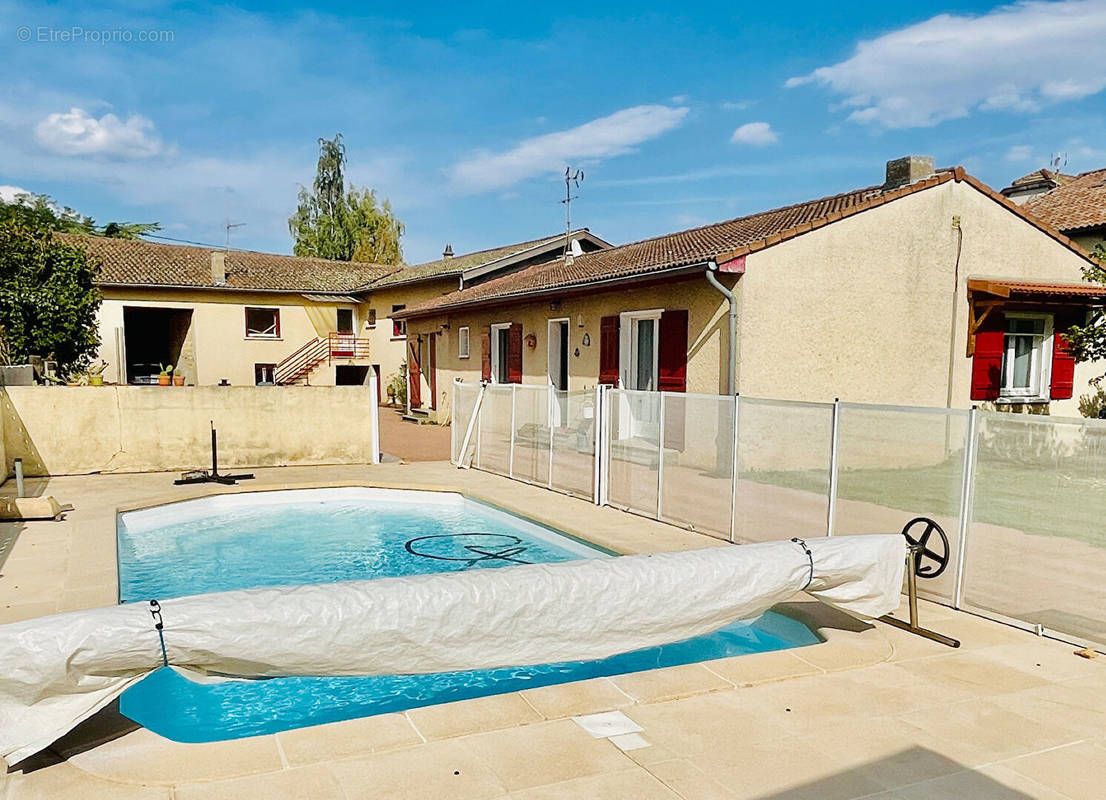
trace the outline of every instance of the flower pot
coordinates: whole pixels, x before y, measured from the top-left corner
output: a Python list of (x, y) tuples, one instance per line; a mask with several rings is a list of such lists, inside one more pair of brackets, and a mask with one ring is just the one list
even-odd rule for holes
[(172, 375), (173, 386), (185, 386), (185, 375)]
[(103, 386), (103, 375), (89, 375), (89, 386)]
[(171, 376), (168, 374), (160, 374), (158, 377), (158, 386), (169, 386), (171, 382)]

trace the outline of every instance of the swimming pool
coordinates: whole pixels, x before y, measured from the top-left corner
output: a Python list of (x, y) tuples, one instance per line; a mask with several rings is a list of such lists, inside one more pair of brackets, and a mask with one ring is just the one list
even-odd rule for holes
[[(218, 496), (120, 514), (118, 521), (120, 599), (123, 603), (253, 587), (321, 583), (613, 556), (609, 552), (540, 525), (452, 493), (356, 488), (278, 491)], [(360, 677), (294, 677), (257, 680), (192, 681), (170, 668), (160, 669), (124, 692), (119, 703), (123, 714), (171, 740), (194, 742), (230, 739), (558, 683), (817, 643), (818, 638), (797, 621), (769, 612), (755, 622), (733, 624), (709, 635), (600, 660), (433, 674)]]

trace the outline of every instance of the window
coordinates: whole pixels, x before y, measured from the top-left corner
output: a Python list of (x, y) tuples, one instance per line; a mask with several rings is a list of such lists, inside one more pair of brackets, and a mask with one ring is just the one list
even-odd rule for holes
[(337, 326), (337, 332), (342, 333), (354, 333), (354, 314), (352, 309), (344, 308), (338, 308), (336, 316)]
[[(392, 334), (393, 338), (402, 338), (406, 336), (406, 324), (404, 320), (393, 320), (392, 323), (393, 330)], [(392, 305), (391, 312), (394, 316), (394, 314), (405, 309), (407, 305), (403, 304)]]
[(1049, 359), (1046, 354), (1051, 353), (1052, 319), (1050, 315), (1008, 314), (1002, 362), (1000, 396), (1011, 398), (1040, 398), (1046, 396), (1045, 388), (1048, 383)]
[(635, 390), (653, 391), (658, 388), (658, 355), (660, 310), (638, 312), (628, 312), (621, 315), (620, 328), (622, 340), (620, 349), (622, 353), (621, 366), (621, 377), (623, 388)]
[(266, 385), (275, 385), (275, 373), (276, 365), (269, 363), (258, 363), (254, 365), (255, 385), (261, 386)]
[(246, 331), (246, 338), (263, 338), (276, 339), (280, 337), (280, 319), (279, 308), (263, 308), (247, 307), (245, 311)]
[(458, 328), (458, 358), (463, 359), (469, 358), (470, 354), (470, 328), (466, 326)]

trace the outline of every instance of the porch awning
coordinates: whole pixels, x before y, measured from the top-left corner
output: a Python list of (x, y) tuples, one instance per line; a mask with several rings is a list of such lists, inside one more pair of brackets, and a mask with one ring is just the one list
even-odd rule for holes
[(1058, 298), (1083, 298), (1090, 299), (1101, 298), (1106, 299), (1106, 285), (1091, 283), (1071, 283), (1018, 281), (995, 279), (968, 279), (968, 293), (985, 294), (1003, 298), (1030, 296), (1041, 298), (1049, 297)]

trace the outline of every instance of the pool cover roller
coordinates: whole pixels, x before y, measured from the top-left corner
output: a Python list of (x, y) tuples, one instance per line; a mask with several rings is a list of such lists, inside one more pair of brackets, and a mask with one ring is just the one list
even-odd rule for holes
[(695, 550), (349, 582), (241, 590), (159, 600), (163, 631), (157, 631), (150, 604), (142, 602), (54, 615), (0, 626), (0, 755), (12, 765), (44, 748), (120, 695), (126, 688), (166, 662), (182, 671), (246, 678), (429, 673), (596, 659), (707, 634), (734, 622), (753, 619), (800, 591), (861, 618), (876, 618), (899, 607), (906, 545), (902, 536), (875, 534), (704, 548)]

